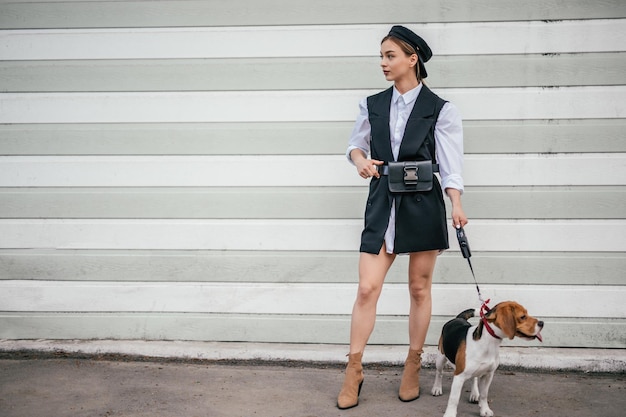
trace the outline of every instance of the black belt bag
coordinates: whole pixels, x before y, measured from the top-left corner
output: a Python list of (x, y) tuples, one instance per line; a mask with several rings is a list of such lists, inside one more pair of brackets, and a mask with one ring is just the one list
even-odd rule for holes
[(434, 172), (438, 172), (438, 164), (433, 164), (432, 161), (406, 161), (404, 162), (390, 162), (386, 165), (381, 167), (379, 171), (382, 175), (388, 175), (388, 182), (390, 193), (410, 193), (430, 191), (433, 187), (433, 176)]

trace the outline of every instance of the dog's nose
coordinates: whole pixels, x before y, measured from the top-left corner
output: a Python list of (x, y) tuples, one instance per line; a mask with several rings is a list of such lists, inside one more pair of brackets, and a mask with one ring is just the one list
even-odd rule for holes
[(544, 327), (544, 322), (542, 321), (538, 321), (538, 325), (541, 329), (542, 328)]

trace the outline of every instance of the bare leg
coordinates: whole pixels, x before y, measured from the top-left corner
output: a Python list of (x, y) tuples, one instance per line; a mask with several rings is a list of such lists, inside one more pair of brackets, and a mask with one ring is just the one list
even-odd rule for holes
[(384, 243), (379, 255), (375, 255), (367, 253), (361, 253), (359, 261), (359, 283), (357, 295), (353, 308), (351, 320), (350, 347), (350, 353), (358, 353), (363, 351), (374, 328), (376, 317), (376, 312), (377, 302), (381, 293), (383, 284), (385, 277), (395, 258), (396, 254), (387, 254), (386, 251)]
[(356, 300), (353, 307), (351, 322), (350, 347), (349, 358), (343, 385), (338, 397), (337, 404), (338, 408), (343, 409), (351, 408), (358, 405), (358, 398), (364, 378), (361, 361), (363, 351), (372, 332), (375, 324), (377, 302), (381, 292), (383, 283), (387, 272), (393, 262), (395, 255), (386, 253), (384, 244), (378, 255), (361, 253), (359, 263), (359, 283)]
[(421, 356), (423, 352), (423, 347), (431, 316), (431, 289), (432, 275), (437, 254), (436, 251), (410, 253), (409, 263), (409, 287), (410, 297), (409, 330), (410, 348), (405, 363), (399, 391), (399, 399), (406, 402), (415, 400), (420, 396), (419, 377), (421, 366)]
[(432, 278), (438, 251), (428, 251), (424, 252), (410, 253), (409, 274), (410, 308), (409, 317), (409, 340), (411, 349), (421, 351), (424, 345), (431, 318), (432, 304), (432, 297), (431, 293), (432, 285)]

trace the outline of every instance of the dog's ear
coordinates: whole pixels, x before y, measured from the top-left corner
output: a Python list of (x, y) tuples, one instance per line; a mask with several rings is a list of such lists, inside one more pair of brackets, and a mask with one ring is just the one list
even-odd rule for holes
[(473, 340), (477, 341), (478, 339), (479, 341), (482, 336), (482, 333), (484, 325), (483, 324), (482, 320), (481, 320), (476, 328), (473, 333)]
[(493, 308), (488, 314), (488, 318), (494, 321), (494, 322), (503, 332), (509, 339), (513, 339), (517, 331), (517, 327), (514, 308), (510, 305), (505, 303), (500, 303)]

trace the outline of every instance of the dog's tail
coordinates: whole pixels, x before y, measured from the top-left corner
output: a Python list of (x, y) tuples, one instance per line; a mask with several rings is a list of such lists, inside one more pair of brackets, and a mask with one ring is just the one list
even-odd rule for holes
[(460, 313), (456, 316), (456, 318), (460, 318), (465, 320), (469, 320), (471, 318), (475, 316), (475, 309), (468, 309)]

